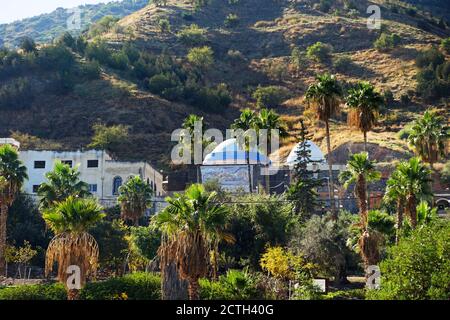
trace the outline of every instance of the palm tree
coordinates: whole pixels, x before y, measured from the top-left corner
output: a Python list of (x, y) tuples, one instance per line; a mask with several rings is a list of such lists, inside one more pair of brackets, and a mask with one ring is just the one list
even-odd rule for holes
[[(256, 116), (254, 112), (249, 109), (244, 109), (241, 113), (239, 118), (235, 120), (231, 127), (232, 129), (237, 130), (241, 130), (246, 131), (251, 129), (255, 127), (255, 122)], [(243, 145), (239, 146), (245, 150), (246, 164), (247, 162), (248, 179), (249, 189), (250, 193), (253, 193), (253, 188), (251, 171), (250, 158), (250, 149), (252, 142), (248, 140), (251, 138), (245, 137), (245, 139), (238, 139), (238, 143), (242, 143)]]
[(151, 206), (151, 202), (153, 195), (153, 191), (149, 184), (143, 181), (139, 176), (134, 176), (136, 177), (131, 178), (123, 185), (119, 189), (119, 195), (118, 200), (121, 210), (121, 215), (124, 220), (131, 220), (134, 225), (138, 227), (139, 220), (145, 213), (146, 210)]
[(406, 213), (410, 220), (412, 228), (417, 227), (417, 205), (420, 200), (430, 200), (433, 196), (430, 185), (431, 180), (430, 177), (431, 171), (424, 165), (421, 162), (418, 158), (414, 157), (408, 161), (404, 161), (399, 164), (396, 169), (397, 173), (393, 174), (393, 177), (399, 181), (396, 182), (403, 190), (399, 192), (404, 192), (406, 203)]
[(174, 262), (180, 277), (188, 282), (189, 299), (196, 301), (199, 297), (199, 279), (208, 275), (208, 266), (211, 261), (210, 254), (216, 254), (218, 240), (232, 241), (233, 237), (223, 232), (229, 215), (226, 207), (216, 202), (216, 192), (208, 193), (202, 185), (194, 184), (188, 188), (183, 195), (176, 193), (174, 197), (165, 199), (170, 204), (165, 210), (153, 218), (152, 224), (163, 232), (163, 242), (158, 252), (161, 259), (161, 271)]
[(5, 254), (7, 235), (7, 220), (9, 207), (12, 205), (25, 180), (28, 179), (25, 165), (24, 167), (19, 159), (18, 152), (10, 145), (7, 144), (0, 147), (0, 178), (1, 182), (0, 189), (0, 275), (5, 275), (6, 277), (5, 270), (6, 265), (5, 258)]
[(396, 244), (398, 244), (400, 237), (400, 232), (403, 226), (404, 213), (405, 209), (406, 199), (406, 195), (405, 184), (402, 179), (403, 179), (398, 170), (395, 170), (391, 175), (386, 184), (387, 185), (386, 190), (384, 197), (384, 201), (387, 203), (396, 203), (397, 218), (396, 225)]
[(367, 132), (371, 130), (376, 123), (380, 106), (382, 106), (384, 102), (382, 97), (369, 82), (359, 82), (355, 87), (350, 89), (346, 98), (347, 106), (350, 108), (348, 116), (348, 124), (349, 126), (358, 128), (364, 134), (364, 151), (367, 151)]
[[(264, 108), (260, 112), (256, 117), (254, 123), (254, 127), (258, 130), (267, 130), (267, 137), (268, 141), (267, 148), (267, 157), (269, 158), (273, 150), (271, 150), (271, 144), (272, 134), (271, 130), (278, 130), (278, 134), (280, 138), (286, 138), (288, 135), (284, 122), (281, 120), (279, 115), (275, 111)], [(267, 194), (270, 194), (270, 179), (269, 172), (267, 172), (266, 177), (266, 188)]]
[(61, 161), (56, 161), (53, 170), (45, 174), (46, 181), (39, 186), (38, 195), (40, 198), (40, 206), (41, 210), (45, 210), (58, 203), (65, 200), (70, 196), (81, 198), (90, 197), (89, 186), (87, 183), (80, 181), (80, 173), (76, 167), (72, 169), (69, 165), (61, 163)]
[(335, 209), (334, 196), (334, 189), (331, 150), (330, 132), (329, 123), (330, 119), (339, 112), (340, 104), (340, 100), (342, 96), (342, 90), (335, 76), (333, 75), (325, 74), (317, 76), (317, 82), (309, 87), (306, 93), (306, 100), (311, 103), (312, 103), (315, 108), (315, 112), (319, 120), (325, 122), (326, 128), (327, 150), (328, 154), (329, 176), (331, 188), (331, 197), (332, 201), (331, 205), (333, 216), (336, 220), (337, 216), (337, 213)]
[[(201, 151), (202, 153), (205, 142), (203, 139), (203, 134), (204, 128), (203, 124), (204, 118), (193, 114), (190, 114), (184, 121), (182, 125), (183, 129), (188, 130), (190, 135), (190, 141), (183, 141), (184, 143), (189, 142), (190, 146), (191, 157), (196, 161), (194, 152), (196, 151), (195, 146), (196, 144), (200, 144), (202, 148)], [(201, 123), (201, 128), (202, 132), (200, 133), (201, 137), (196, 137), (195, 132), (195, 123)], [(197, 179), (197, 183), (201, 183), (201, 179), (200, 164), (196, 164)], [(184, 136), (180, 139), (184, 140)], [(200, 141), (197, 140), (200, 138)]]
[(433, 168), (433, 164), (437, 162), (441, 156), (445, 156), (445, 152), (446, 144), (450, 136), (450, 130), (444, 124), (444, 119), (433, 112), (427, 110), (423, 116), (415, 121), (411, 129), (408, 139), (409, 144), (415, 151), (417, 155), (421, 157), (422, 160), (429, 163), (432, 169)]
[(54, 232), (55, 236), (49, 244), (46, 255), (45, 269), (46, 277), (52, 271), (54, 263), (58, 263), (58, 270), (57, 272), (58, 280), (64, 284), (68, 292), (68, 300), (78, 300), (79, 288), (71, 288), (68, 283), (69, 274), (67, 273), (69, 266), (75, 266), (80, 268), (80, 286), (84, 286), (88, 277), (95, 274), (97, 266), (99, 251), (98, 245), (93, 236), (88, 233), (88, 230), (104, 218), (103, 209), (96, 200), (91, 198), (87, 199), (81, 199), (70, 196), (65, 200), (56, 204), (45, 210), (43, 214), (44, 219), (48, 225)]
[(355, 184), (354, 190), (355, 196), (358, 200), (358, 205), (360, 213), (360, 228), (362, 234), (358, 242), (361, 255), (366, 268), (371, 265), (375, 265), (379, 259), (379, 237), (373, 230), (369, 230), (368, 225), (368, 214), (367, 191), (367, 187), (368, 183), (381, 179), (381, 173), (375, 169), (374, 162), (369, 160), (368, 153), (365, 152), (351, 155), (347, 165), (347, 170), (341, 173), (339, 177), (345, 188), (348, 188), (351, 184)]

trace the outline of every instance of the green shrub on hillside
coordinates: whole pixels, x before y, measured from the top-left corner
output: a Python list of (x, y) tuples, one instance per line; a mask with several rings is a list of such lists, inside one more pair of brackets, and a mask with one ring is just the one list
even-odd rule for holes
[(195, 24), (191, 24), (191, 25), (183, 28), (177, 35), (178, 39), (184, 44), (190, 46), (196, 46), (204, 44), (207, 40), (207, 30), (203, 28), (201, 28), (197, 25)]
[(289, 97), (289, 92), (285, 88), (277, 86), (269, 86), (265, 87), (258, 87), (254, 92), (252, 96), (256, 101), (257, 106), (260, 108), (276, 108)]
[(213, 281), (206, 279), (200, 279), (200, 295), (202, 300), (249, 300), (262, 298), (257, 286), (257, 281), (248, 271), (228, 270), (226, 274), (220, 276), (218, 281)]
[(320, 62), (326, 62), (331, 58), (331, 54), (333, 50), (332, 46), (321, 42), (317, 42), (307, 48), (307, 57), (312, 60), (314, 60)]
[(214, 53), (212, 49), (209, 47), (206, 46), (202, 47), (192, 48), (189, 52), (187, 56), (187, 60), (194, 66), (204, 70), (209, 68), (214, 62)]
[(84, 300), (157, 300), (161, 299), (161, 279), (159, 275), (148, 273), (134, 273), (118, 278), (112, 278), (105, 281), (93, 282), (87, 284), (80, 292), (80, 298)]
[(410, 234), (410, 236), (401, 238), (400, 243), (388, 249), (388, 257), (380, 263), (381, 275), (381, 288), (378, 290), (372, 290), (368, 291), (368, 299), (396, 300), (420, 300), (435, 299), (446, 300), (450, 299), (450, 221), (442, 220), (426, 225), (420, 226)]
[(450, 54), (450, 38), (446, 38), (441, 41), (441, 47), (446, 53)]
[(226, 18), (224, 22), (225, 26), (231, 28), (235, 27), (239, 25), (240, 19), (238, 15), (236, 14), (230, 13)]
[(0, 88), (0, 109), (8, 109), (13, 110), (29, 108), (31, 105), (35, 97), (33, 87), (30, 79), (26, 78), (17, 78), (10, 82), (3, 84)]
[(127, 126), (119, 125), (107, 126), (103, 124), (96, 124), (93, 126), (94, 134), (91, 144), (90, 143), (89, 148), (112, 151), (120, 144), (127, 142), (129, 129)]
[(445, 56), (436, 48), (434, 47), (420, 52), (419, 53), (416, 58), (416, 63), (417, 67), (421, 68), (425, 68), (430, 66), (431, 65), (433, 69), (445, 62)]
[(67, 300), (67, 294), (65, 289), (62, 284), (39, 284), (37, 285), (23, 285), (10, 287), (0, 288), (0, 300)]
[(351, 71), (352, 67), (354, 67), (353, 62), (353, 60), (348, 56), (343, 56), (335, 59), (333, 63), (333, 67), (339, 72), (343, 73)]
[(395, 48), (396, 47), (400, 44), (401, 40), (401, 39), (398, 35), (394, 33), (392, 34), (382, 33), (378, 39), (374, 42), (374, 48), (381, 52), (388, 51)]

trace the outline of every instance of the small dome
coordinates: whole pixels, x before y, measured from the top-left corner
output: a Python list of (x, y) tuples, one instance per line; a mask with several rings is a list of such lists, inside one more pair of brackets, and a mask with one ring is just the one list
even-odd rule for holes
[[(214, 150), (204, 158), (203, 165), (242, 165), (247, 164), (246, 157), (246, 152), (239, 147), (236, 139), (229, 139), (216, 146)], [(255, 149), (254, 149), (249, 152), (250, 164), (261, 164), (266, 165), (271, 162), (267, 157)]]
[[(322, 152), (318, 146), (313, 142), (311, 141), (307, 141), (307, 144), (311, 152), (311, 160), (315, 162), (325, 162), (325, 158)], [(286, 164), (290, 166), (294, 166), (297, 160), (297, 152), (300, 146), (299, 142), (292, 150), (289, 155), (286, 161)]]

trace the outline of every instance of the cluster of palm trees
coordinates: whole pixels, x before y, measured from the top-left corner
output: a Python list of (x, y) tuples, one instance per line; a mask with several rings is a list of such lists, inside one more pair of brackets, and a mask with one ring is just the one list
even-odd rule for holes
[[(55, 235), (49, 244), (46, 255), (45, 272), (47, 276), (52, 272), (55, 262), (58, 266), (57, 277), (66, 287), (69, 299), (77, 299), (79, 294), (79, 288), (85, 284), (87, 278), (94, 276), (97, 268), (99, 253), (99, 247), (93, 236), (88, 231), (105, 217), (104, 209), (89, 192), (87, 183), (80, 180), (80, 173), (77, 167), (72, 168), (68, 165), (57, 161), (53, 170), (45, 175), (46, 181), (40, 185), (38, 191), (40, 211), (45, 222)], [(17, 150), (8, 145), (2, 145), (0, 149), (0, 231), (0, 276), (5, 275), (6, 222), (8, 210), (14, 201), (27, 177), (26, 169), (19, 160)], [(137, 226), (139, 220), (150, 206), (153, 192), (149, 184), (145, 182), (138, 176), (129, 179), (120, 189), (119, 187), (119, 202), (122, 218), (130, 221)], [(69, 271), (74, 266), (80, 269), (80, 283), (72, 287), (68, 282), (71, 275)]]

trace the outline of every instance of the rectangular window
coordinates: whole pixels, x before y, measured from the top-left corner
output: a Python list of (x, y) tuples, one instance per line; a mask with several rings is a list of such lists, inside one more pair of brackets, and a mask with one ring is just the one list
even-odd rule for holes
[(33, 189), (32, 187), (33, 193), (37, 193), (40, 185), (33, 185)]
[(34, 168), (37, 169), (45, 169), (46, 163), (45, 161), (34, 161)]
[(89, 184), (89, 191), (92, 193), (97, 192), (97, 184)]
[(72, 164), (73, 164), (72, 160), (63, 160), (60, 162), (66, 165), (69, 165), (72, 169)]
[(88, 160), (87, 163), (87, 167), (90, 168), (98, 168), (99, 166), (99, 161), (97, 160)]

